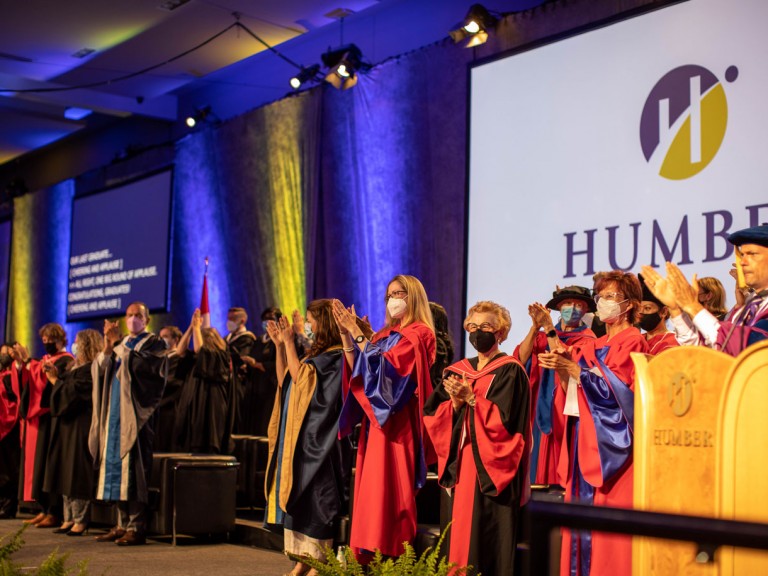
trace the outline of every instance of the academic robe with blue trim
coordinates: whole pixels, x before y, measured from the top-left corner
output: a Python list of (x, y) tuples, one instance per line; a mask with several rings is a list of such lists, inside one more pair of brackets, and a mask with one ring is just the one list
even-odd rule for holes
[[(532, 404), (531, 417), (532, 439), (532, 449), (530, 467), (530, 484), (558, 484), (557, 463), (561, 449), (563, 434), (563, 419), (555, 415), (558, 411), (561, 415), (564, 407), (564, 397), (555, 394), (561, 384), (555, 370), (539, 367), (538, 354), (549, 351), (548, 339), (543, 331), (539, 331), (536, 336), (530, 358), (525, 364), (530, 383)], [(595, 339), (595, 334), (584, 324), (571, 331), (563, 331), (560, 322), (554, 326), (558, 337), (565, 346), (576, 346), (584, 339)], [(519, 359), (519, 345), (512, 355)]]
[(127, 336), (115, 346), (110, 357), (100, 353), (92, 364), (93, 390), (93, 410), (88, 445), (97, 473), (96, 499), (108, 501), (130, 501), (146, 503), (148, 498), (148, 481), (151, 470), (154, 432), (152, 417), (162, 397), (167, 375), (167, 360), (165, 342), (153, 333), (143, 333), (134, 337)]
[(302, 362), (295, 383), (287, 370), (275, 400), (269, 427), (269, 453), (265, 484), (267, 503), (264, 522), (268, 525), (283, 525), (288, 529), (316, 540), (331, 540), (334, 535), (334, 520), (345, 512), (348, 500), (348, 487), (351, 468), (351, 441), (347, 438), (338, 439), (338, 420), (342, 404), (341, 392), (343, 355), (340, 347), (336, 346)]
[(358, 446), (350, 544), (356, 553), (379, 550), (385, 555), (398, 556), (403, 553), (403, 541), (412, 541), (416, 533), (416, 492), (426, 483), (426, 465), (433, 460), (433, 450), (424, 431), (422, 416), (423, 404), (432, 391), (430, 367), (435, 357), (435, 336), (433, 331), (423, 323), (415, 322), (404, 327), (394, 326), (379, 331), (362, 352), (355, 346), (355, 361), (351, 376), (345, 379), (343, 388), (345, 400), (339, 423), (339, 433), (343, 437), (350, 434), (358, 422), (362, 424)]
[(478, 371), (478, 358), (465, 359), (445, 369), (468, 379), (475, 395), (475, 407), (464, 404), (455, 412), (450, 397), (441, 383), (427, 400), (424, 410), (424, 421), (437, 454), (439, 484), (451, 491), (452, 501), (451, 527), (447, 537), (449, 544), (449, 560), (460, 566), (473, 565), (472, 574), (508, 575), (513, 573), (520, 507), (527, 499), (529, 488), (527, 471), (530, 449), (529, 413), (530, 409), (529, 384), (524, 368), (515, 358), (502, 353)]
[[(644, 336), (634, 327), (629, 327), (609, 339), (607, 335), (594, 340), (586, 340), (572, 350), (573, 358), (579, 362), (581, 370), (577, 392), (579, 417), (568, 416), (564, 427), (566, 434), (558, 467), (561, 482), (566, 488), (566, 501), (623, 508), (633, 508), (633, 458), (634, 366), (630, 356), (631, 352), (647, 353), (648, 346)], [(563, 530), (561, 561), (561, 576), (631, 576), (631, 537), (604, 533), (578, 532)], [(559, 386), (557, 394), (566, 394)]]

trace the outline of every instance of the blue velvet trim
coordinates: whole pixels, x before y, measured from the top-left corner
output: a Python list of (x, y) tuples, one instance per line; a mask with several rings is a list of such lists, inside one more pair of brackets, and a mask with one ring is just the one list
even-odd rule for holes
[(353, 372), (352, 378), (360, 377), (363, 381), (363, 388), (365, 395), (368, 399), (379, 426), (384, 426), (392, 413), (399, 411), (406, 406), (416, 389), (416, 383), (410, 374), (400, 375), (392, 365), (384, 358), (384, 354), (396, 346), (403, 336), (398, 332), (393, 332), (388, 336), (374, 343), (369, 343), (361, 353), (357, 356)]
[(607, 347), (597, 351), (597, 358), (605, 378), (589, 372), (584, 360), (579, 361), (582, 368), (580, 379), (582, 388), (590, 410), (597, 436), (599, 457), (603, 481), (607, 482), (625, 464), (632, 454), (633, 399), (635, 394), (605, 366), (603, 360), (607, 351)]

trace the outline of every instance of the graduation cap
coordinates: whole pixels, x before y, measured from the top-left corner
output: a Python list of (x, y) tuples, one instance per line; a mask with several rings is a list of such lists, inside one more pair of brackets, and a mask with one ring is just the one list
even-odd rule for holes
[(589, 289), (581, 286), (568, 286), (563, 288), (557, 288), (553, 293), (553, 297), (546, 305), (547, 309), (555, 310), (562, 301), (572, 299), (581, 300), (588, 304), (590, 312), (595, 312), (597, 307)]
[(728, 241), (736, 246), (740, 246), (744, 244), (753, 244), (768, 247), (768, 224), (756, 226), (738, 231), (728, 236)]

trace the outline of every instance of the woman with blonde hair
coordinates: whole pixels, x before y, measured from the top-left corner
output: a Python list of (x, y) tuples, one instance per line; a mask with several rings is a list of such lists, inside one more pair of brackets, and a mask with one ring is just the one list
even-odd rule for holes
[(427, 401), (424, 410), (424, 421), (437, 453), (439, 485), (451, 491), (451, 524), (448, 560), (460, 566), (471, 565), (475, 574), (513, 574), (520, 507), (525, 502), (529, 487), (527, 469), (531, 449), (529, 425), (530, 398), (529, 383), (524, 367), (514, 358), (500, 351), (498, 346), (507, 338), (511, 325), (511, 318), (506, 308), (489, 301), (480, 301), (469, 309), (463, 325), (478, 356), (461, 360), (445, 369), (442, 380)]
[(397, 275), (388, 283), (386, 293), (386, 325), (369, 340), (357, 324), (354, 308), (347, 309), (338, 299), (334, 301), (334, 315), (340, 330), (345, 357), (352, 374), (344, 382), (344, 404), (339, 423), (340, 435), (349, 435), (358, 422), (362, 424), (358, 444), (350, 545), (364, 563), (376, 549), (386, 556), (399, 556), (403, 551), (403, 541), (412, 541), (416, 533), (416, 493), (425, 484), (427, 463), (432, 460), (427, 453), (432, 451), (424, 430), (422, 418), (424, 403), (432, 391), (430, 368), (435, 359), (435, 336), (432, 317), (426, 293), (420, 281), (413, 276)]
[[(176, 376), (185, 380), (179, 399), (176, 429), (179, 449), (191, 452), (225, 454), (231, 452), (230, 442), (233, 418), (233, 396), (230, 354), (225, 341), (214, 328), (203, 327), (200, 310), (196, 308), (189, 327), (180, 340), (176, 349), (179, 359)], [(192, 341), (193, 354), (187, 349)]]
[(75, 359), (69, 370), (61, 374), (55, 364), (49, 364), (46, 375), (53, 388), (50, 399), (50, 406), (52, 418), (51, 439), (44, 481), (44, 490), (51, 494), (63, 495), (63, 524), (55, 532), (80, 537), (87, 529), (89, 522), (90, 503), (94, 490), (93, 462), (88, 447), (88, 439), (92, 415), (93, 381), (91, 371), (91, 365), (103, 348), (103, 334), (95, 330), (87, 329), (77, 333), (72, 349)]
[(720, 321), (724, 320), (728, 310), (725, 304), (726, 299), (725, 290), (721, 282), (716, 277), (704, 277), (698, 279), (698, 299), (701, 305)]

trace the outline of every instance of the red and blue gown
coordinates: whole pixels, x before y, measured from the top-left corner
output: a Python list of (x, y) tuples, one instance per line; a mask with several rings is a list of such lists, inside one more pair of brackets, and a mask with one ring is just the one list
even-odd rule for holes
[(431, 328), (419, 321), (403, 327), (393, 326), (379, 331), (362, 352), (355, 346), (355, 360), (351, 376), (345, 373), (343, 390), (344, 402), (339, 421), (339, 437), (350, 435), (357, 424), (361, 423), (356, 465), (350, 545), (357, 554), (380, 550), (383, 555), (396, 556), (403, 554), (403, 541), (412, 541), (416, 533), (416, 492), (426, 483), (427, 463), (431, 461), (432, 449), (423, 427), (422, 414), (424, 403), (431, 393), (430, 367), (435, 357), (435, 335)]
[(452, 523), (449, 533), (449, 560), (460, 566), (472, 565), (475, 573), (508, 575), (513, 573), (520, 507), (527, 499), (529, 485), (527, 475), (528, 456), (530, 452), (530, 433), (529, 422), (530, 402), (528, 378), (522, 365), (511, 356), (501, 353), (479, 371), (477, 358), (464, 359), (445, 369), (466, 377), (472, 386), (476, 401), (474, 408), (465, 403), (458, 411), (454, 411), (450, 397), (441, 383), (426, 402), (424, 421), (437, 454), (439, 484), (452, 491)]
[(20, 457), (20, 436), (19, 413), (20, 391), (14, 384), (11, 374), (11, 370), (16, 370), (15, 365), (12, 363), (10, 368), (0, 371), (0, 518), (15, 517), (18, 501), (18, 488)]
[(667, 332), (647, 338), (648, 346), (648, 354), (655, 356), (668, 349), (680, 346), (673, 332)]
[(44, 492), (43, 487), (49, 449), (51, 429), (50, 398), (53, 388), (42, 368), (44, 362), (51, 361), (58, 370), (59, 377), (63, 376), (74, 360), (73, 356), (65, 351), (52, 355), (44, 355), (41, 360), (32, 360), (20, 370), (11, 370), (14, 388), (21, 390), (20, 415), (22, 420), (21, 437), (22, 448), (19, 499), (23, 501), (37, 501), (47, 514), (55, 499)]
[[(558, 396), (555, 391), (561, 386), (555, 370), (542, 368), (539, 364), (538, 354), (549, 351), (548, 340), (544, 332), (540, 331), (536, 336), (530, 357), (524, 365), (530, 381), (532, 405), (531, 415), (532, 441), (530, 469), (530, 484), (558, 484), (557, 462), (560, 452), (564, 430), (562, 417), (555, 417), (556, 413), (562, 414), (564, 406), (564, 396)], [(578, 345), (584, 339), (594, 339), (595, 335), (589, 327), (583, 324), (569, 331), (563, 331), (559, 321), (555, 328), (558, 338), (567, 347)], [(519, 359), (519, 345), (512, 355)]]
[[(609, 339), (607, 335), (593, 340), (584, 340), (571, 351), (581, 368), (577, 391), (579, 417), (563, 416), (566, 435), (558, 465), (560, 480), (566, 488), (566, 501), (593, 505), (629, 508), (633, 507), (633, 458), (634, 368), (630, 352), (647, 353), (648, 347), (644, 336), (634, 327), (629, 327)], [(631, 576), (631, 537), (597, 532), (563, 530), (561, 561), (561, 576)], [(556, 394), (566, 395), (559, 386)]]

